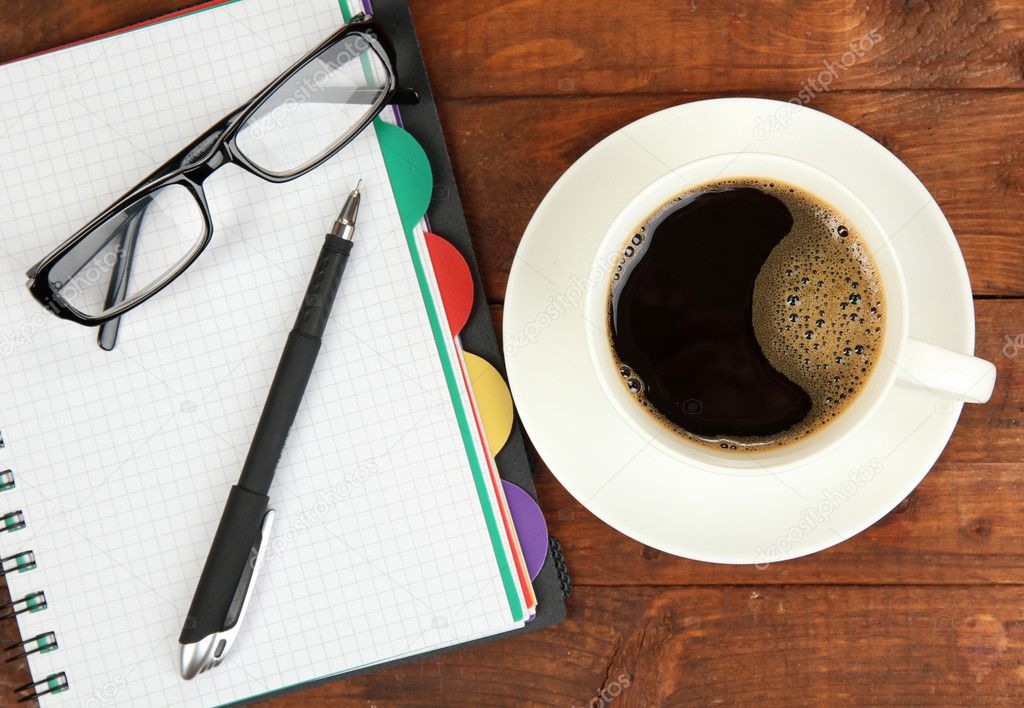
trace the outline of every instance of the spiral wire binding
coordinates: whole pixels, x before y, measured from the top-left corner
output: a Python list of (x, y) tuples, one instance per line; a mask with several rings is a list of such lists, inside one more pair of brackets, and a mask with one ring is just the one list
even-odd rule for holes
[(0, 559), (0, 575), (5, 576), (12, 572), (25, 572), (37, 567), (34, 551), (27, 551)]
[(33, 683), (26, 684), (15, 689), (15, 693), (23, 693), (27, 691), (32, 691), (18, 698), (19, 703), (25, 702), (36, 699), (44, 695), (58, 693), (68, 690), (69, 686), (68, 680), (65, 672), (60, 672), (51, 675), (44, 679)]
[(55, 632), (45, 632), (47, 633), (37, 635), (31, 639), (9, 645), (6, 649), (9, 652), (18, 651), (4, 660), (8, 663), (12, 662), (35, 653), (48, 653), (57, 649), (58, 645)]
[(555, 536), (549, 536), (549, 548), (562, 592), (564, 598), (568, 598), (572, 593), (573, 587), (571, 579), (560, 542)]
[(22, 510), (17, 511), (8, 513), (0, 517), (0, 532), (12, 532), (22, 529), (27, 525)]
[[(49, 631), (5, 647), (9, 655), (4, 662), (13, 662), (35, 654), (49, 653), (58, 649), (57, 633)], [(66, 673), (62, 671), (50, 675), (39, 681), (32, 682), (14, 689), (15, 694), (20, 694), (18, 703), (34, 700), (44, 695), (60, 693), (70, 689)], [(28, 594), (21, 598), (0, 605), (0, 621), (16, 618), (20, 613), (44, 611), (48, 605), (44, 591), (36, 591)], [(31, 571), (38, 566), (34, 551), (28, 550), (0, 558), (0, 576)], [(0, 515), (0, 533), (12, 533), (26, 527), (27, 523), (22, 510)], [(0, 470), (0, 492), (7, 491), (15, 487), (15, 479), (12, 469)], [(5, 445), (0, 433), (0, 449)]]

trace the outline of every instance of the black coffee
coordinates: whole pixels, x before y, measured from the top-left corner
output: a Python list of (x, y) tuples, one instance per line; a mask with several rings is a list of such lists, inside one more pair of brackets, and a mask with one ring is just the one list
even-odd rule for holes
[(625, 244), (612, 280), (609, 308), (611, 343), (624, 384), (653, 416), (689, 438), (721, 448), (736, 450), (785, 445), (820, 429), (853, 402), (876, 363), (884, 331), (884, 299), (875, 264), (852, 224), (816, 196), (781, 182), (751, 178), (718, 181), (680, 195), (650, 215)]

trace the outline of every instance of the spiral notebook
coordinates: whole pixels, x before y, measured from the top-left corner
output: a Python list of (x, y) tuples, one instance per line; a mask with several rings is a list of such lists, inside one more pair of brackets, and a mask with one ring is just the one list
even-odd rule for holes
[[(6, 386), (0, 410), (0, 553), (13, 602), (0, 613), (17, 620), (35, 683), (22, 693), (46, 704), (221, 704), (234, 702), (524, 627), (534, 611), (533, 590), (517, 571), (518, 544), (500, 519), (502, 488), (488, 481), (488, 446), (471, 423), (472, 397), (458, 371), (458, 346), (435, 336), (441, 308), (420, 227), (406, 237), (374, 126), (323, 167), (287, 185), (268, 184), (228, 165), (205, 184), (215, 223), (214, 241), (194, 265), (165, 291), (125, 317), (114, 353), (96, 347), (95, 331), (55, 318), (28, 297), (25, 269), (148, 172), (262, 87), (345, 21), (354, 8), (331, 0), (231, 0), (212, 3), (135, 29), (0, 67), (0, 159), (6, 167), (0, 174), (0, 375)], [(235, 481), (320, 242), (344, 195), (362, 177), (364, 200), (353, 254), (314, 375), (280, 463), (270, 500), (278, 514), (272, 544), (239, 640), (222, 666), (187, 683), (176, 673), (177, 636), (230, 486)]]

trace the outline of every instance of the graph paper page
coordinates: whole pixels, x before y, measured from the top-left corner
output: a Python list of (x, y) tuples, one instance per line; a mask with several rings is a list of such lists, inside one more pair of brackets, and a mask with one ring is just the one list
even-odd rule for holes
[[(26, 529), (0, 534), (3, 556), (32, 549), (39, 567), (7, 576), (13, 598), (45, 590), (48, 608), (18, 617), (23, 638), (56, 630), (60, 649), (30, 659), (35, 680), (65, 670), (71, 688), (42, 702), (111, 705), (225, 703), (378, 662), (493, 634), (517, 626), (501, 571), (508, 550), (496, 557), (445, 376), (373, 128), (316, 171), (285, 185), (272, 185), (228, 165), (205, 183), (214, 223), (213, 242), (190, 269), (163, 292), (124, 318), (114, 352), (98, 349), (95, 330), (57, 319), (29, 297), (23, 274), (34, 262), (205, 129), (247, 99), (344, 22), (336, 0), (241, 0), (233, 3), (0, 68), (0, 156), (6, 169), (0, 172), (0, 374), (3, 380), (1, 468), (14, 470), (17, 487), (0, 494), (2, 511), (24, 510)], [(240, 638), (221, 667), (186, 683), (177, 674), (178, 634), (231, 484), (235, 483), (276, 366), (327, 228), (358, 178), (365, 180), (356, 243), (312, 379), (278, 468), (270, 500), (277, 513), (271, 546)]]

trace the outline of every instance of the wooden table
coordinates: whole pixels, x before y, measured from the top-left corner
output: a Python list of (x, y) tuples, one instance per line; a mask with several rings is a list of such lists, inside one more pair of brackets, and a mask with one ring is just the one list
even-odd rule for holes
[[(967, 704), (1024, 702), (1024, 350), (1006, 344), (1024, 333), (1024, 7), (1022, 0), (878, 0), (672, 1), (412, 0), (413, 7), (495, 321), (499, 325), (507, 276), (519, 238), (532, 212), (557, 177), (591, 145), (624, 124), (657, 109), (706, 97), (739, 94), (791, 99), (831, 63), (835, 76), (810, 102), (876, 137), (906, 162), (938, 199), (964, 250), (977, 303), (978, 354), (997, 363), (1000, 377), (991, 403), (966, 408), (953, 439), (925, 482), (887, 517), (857, 537), (823, 553), (766, 568), (716, 566), (674, 558), (627, 539), (588, 514), (541, 465), (537, 487), (552, 532), (561, 539), (575, 583), (567, 622), (559, 627), (301, 693), (276, 702), (298, 706), (312, 700), (355, 705), (622, 705), (756, 703), (787, 700), (819, 704)], [(0, 0), (0, 59), (19, 56), (195, 4), (195, 0)], [(882, 38), (848, 66), (842, 56), (873, 30)], [(24, 665), (5, 665), (1, 682), (15, 686), (28, 678)]]

